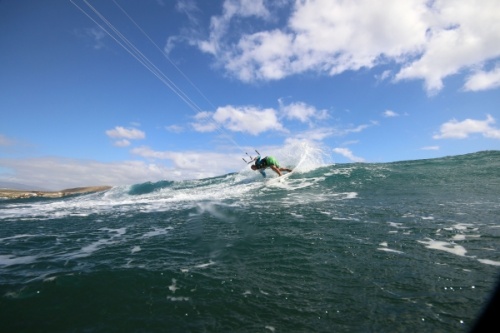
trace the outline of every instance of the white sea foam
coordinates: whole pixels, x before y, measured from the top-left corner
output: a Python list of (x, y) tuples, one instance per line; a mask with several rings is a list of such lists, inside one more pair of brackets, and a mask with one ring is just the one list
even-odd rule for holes
[(101, 239), (86, 246), (82, 247), (80, 251), (73, 255), (73, 258), (78, 258), (90, 256), (93, 253), (106, 246), (107, 245), (113, 244), (114, 242), (105, 239)]
[(473, 234), (464, 235), (462, 234), (456, 234), (458, 235), (454, 235), (451, 239), (454, 241), (460, 241), (468, 239), (477, 239), (481, 238), (481, 235)]
[(357, 218), (353, 217), (346, 217), (334, 216), (333, 215), (332, 220), (339, 221), (361, 221)]
[(382, 246), (381, 248), (377, 248), (377, 250), (389, 252), (398, 253), (400, 254), (405, 253), (404, 252), (388, 248), (388, 244), (387, 242), (383, 242), (378, 245)]
[(341, 195), (344, 195), (343, 199), (353, 199), (357, 198), (358, 194), (357, 192), (347, 192), (345, 193), (341, 193)]
[(475, 227), (471, 224), (458, 223), (453, 226), (454, 229), (459, 230), (465, 230)]
[(164, 228), (153, 228), (155, 229), (142, 235), (142, 238), (148, 238), (166, 234), (171, 230), (173, 230), (173, 227), (168, 227)]
[(109, 228), (101, 228), (98, 230), (107, 232), (112, 233), (111, 237), (107, 238), (102, 238), (89, 244), (74, 252), (63, 255), (62, 258), (67, 260), (72, 259), (87, 257), (91, 255), (95, 252), (107, 246), (114, 244), (118, 242), (117, 238), (118, 238), (126, 234), (127, 227), (115, 229)]
[(478, 261), (484, 264), (486, 264), (496, 266), (500, 266), (500, 261), (495, 261), (487, 259), (478, 259)]
[(404, 253), (404, 252), (388, 248), (384, 247), (380, 248), (377, 248), (377, 250), (389, 252), (397, 253), (401, 254)]
[(111, 228), (101, 228), (98, 230), (109, 231), (107, 232), (117, 233), (113, 237), (121, 236), (125, 234), (127, 229), (126, 227), (122, 227), (122, 228), (115, 229)]
[(388, 222), (389, 226), (399, 229), (407, 229), (407, 227), (404, 227), (402, 223), (390, 222)]
[(195, 268), (202, 268), (202, 269), (206, 268), (215, 264), (215, 262), (211, 260), (208, 263), (196, 265)]
[(452, 238), (453, 241), (461, 241), (466, 239), (466, 235), (460, 235), (456, 234), (458, 235), (454, 235)]
[(219, 208), (222, 206), (226, 206), (219, 203), (207, 202), (202, 202), (197, 204), (197, 211), (198, 209), (197, 215), (201, 215), (202, 214), (207, 213), (216, 218), (220, 220), (226, 221), (229, 222), (233, 222), (235, 221), (234, 217), (227, 215), (224, 211)]
[(352, 172), (357, 168), (354, 167), (342, 167), (344, 168), (339, 168), (335, 169), (330, 172), (325, 173), (324, 175), (328, 177), (330, 176), (337, 175), (342, 175), (350, 177)]
[[(300, 193), (292, 193), (284, 199), (283, 204), (295, 205), (295, 204), (299, 203), (302, 205), (306, 205), (313, 202), (316, 203), (324, 201), (326, 202), (348, 200), (356, 199), (359, 193), (355, 192), (340, 192), (338, 193), (315, 193), (314, 195), (306, 196)], [(322, 213), (324, 214), (327, 212), (323, 211)]]
[(177, 286), (177, 281), (174, 277), (172, 280), (172, 284), (168, 287), (171, 292), (172, 290), (172, 293), (175, 293), (179, 288)]
[(30, 264), (36, 261), (38, 257), (39, 256), (22, 256), (16, 257), (12, 255), (0, 255), (0, 266), (7, 266), (23, 264)]
[(456, 255), (463, 256), (467, 253), (466, 249), (462, 246), (455, 244), (447, 242), (441, 241), (436, 241), (429, 238), (426, 238), (429, 240), (423, 241), (418, 241), (419, 243), (426, 244), (426, 247), (430, 249), (434, 249), (443, 251), (451, 253)]
[(167, 299), (171, 301), (189, 301), (190, 299), (189, 297), (185, 297), (181, 296), (177, 297), (167, 296)]
[(19, 234), (21, 235), (9, 236), (11, 237), (0, 238), (0, 242), (8, 240), (11, 240), (23, 238), (28, 238), (35, 237), (38, 235), (28, 234)]

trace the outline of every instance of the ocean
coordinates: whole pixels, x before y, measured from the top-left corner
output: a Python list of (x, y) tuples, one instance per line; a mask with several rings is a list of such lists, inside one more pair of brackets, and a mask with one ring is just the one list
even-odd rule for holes
[(303, 159), (295, 172), (284, 181), (270, 184), (257, 173), (245, 168), (240, 172), (207, 179), (180, 181), (163, 181), (113, 187), (110, 191), (53, 199), (34, 198), (0, 201), (0, 332), (412, 332), (469, 332), (498, 283), (500, 268), (500, 151), (490, 151), (433, 159), (382, 163), (320, 164), (313, 153), (301, 151)]

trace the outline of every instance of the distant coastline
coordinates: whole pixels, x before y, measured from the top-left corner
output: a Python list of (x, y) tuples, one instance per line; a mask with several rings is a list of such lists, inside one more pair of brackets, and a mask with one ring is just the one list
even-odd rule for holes
[(0, 198), (14, 199), (33, 198), (37, 197), (46, 198), (59, 198), (79, 194), (84, 194), (98, 192), (106, 191), (112, 188), (111, 186), (91, 186), (87, 187), (82, 187), (66, 189), (59, 191), (49, 191), (27, 190), (4, 189), (0, 189)]

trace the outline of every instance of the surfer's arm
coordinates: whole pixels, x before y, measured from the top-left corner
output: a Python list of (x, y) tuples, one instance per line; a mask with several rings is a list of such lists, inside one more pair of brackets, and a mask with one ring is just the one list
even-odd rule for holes
[(266, 174), (264, 170), (262, 169), (263, 170), (259, 170), (259, 171), (265, 179), (266, 175)]

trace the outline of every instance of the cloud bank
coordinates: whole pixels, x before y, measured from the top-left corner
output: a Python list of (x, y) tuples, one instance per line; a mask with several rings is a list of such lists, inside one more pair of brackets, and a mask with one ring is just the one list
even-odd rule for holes
[[(280, 1), (247, 1), (225, 0), (221, 15), (211, 17), (209, 36), (203, 40), (193, 36), (187, 38), (203, 52), (210, 54), (228, 74), (245, 82), (279, 80), (293, 75), (311, 71), (331, 75), (339, 74), (350, 70), (369, 69), (382, 65), (394, 65), (392, 70), (384, 72), (380, 78), (397, 82), (405, 80), (423, 80), (425, 89), (430, 93), (439, 92), (444, 86), (443, 79), (464, 71), (470, 73), (463, 85), (465, 91), (474, 91), (494, 88), (500, 86), (500, 72), (498, 65), (492, 69), (490, 65), (500, 57), (500, 3), (496, 0), (484, 0), (479, 3), (467, 0), (387, 0), (382, 3), (369, 0), (343, 1), (338, 0)], [(257, 31), (251, 30), (251, 20), (260, 20), (267, 27)]]

